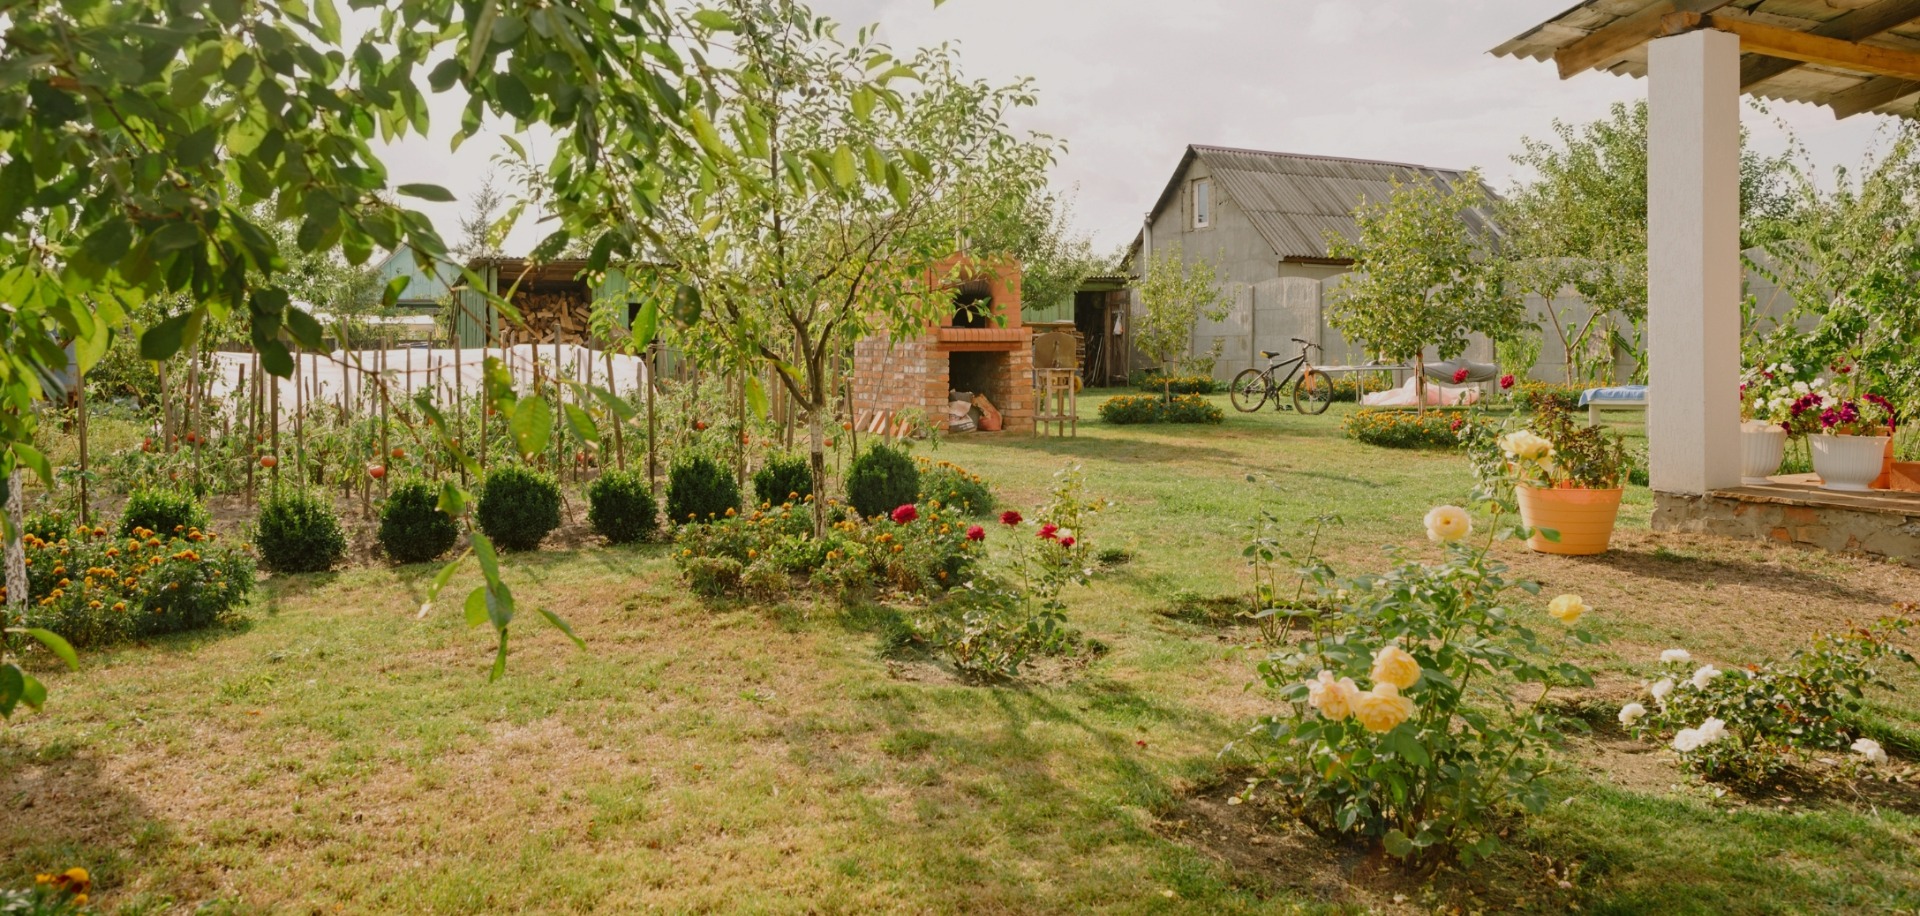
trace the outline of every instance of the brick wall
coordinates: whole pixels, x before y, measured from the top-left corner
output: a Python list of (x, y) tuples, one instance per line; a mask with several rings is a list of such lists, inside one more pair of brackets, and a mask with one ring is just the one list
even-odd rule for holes
[[(876, 409), (894, 414), (909, 408), (919, 408), (932, 422), (945, 424), (949, 387), (948, 352), (938, 349), (933, 337), (894, 342), (883, 337), (869, 337), (856, 342), (854, 349), (854, 413), (869, 424)], [(985, 395), (1003, 415), (1003, 432), (1032, 433), (1035, 407), (1032, 385), (1032, 351), (1030, 338), (1003, 351), (990, 351), (994, 358)]]

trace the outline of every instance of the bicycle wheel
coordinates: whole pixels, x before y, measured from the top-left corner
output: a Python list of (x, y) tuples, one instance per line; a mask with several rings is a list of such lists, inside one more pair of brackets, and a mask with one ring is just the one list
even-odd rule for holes
[(1243, 412), (1254, 412), (1263, 406), (1270, 394), (1268, 378), (1260, 370), (1248, 368), (1236, 375), (1229, 389), (1230, 401), (1237, 410)]
[(1318, 415), (1324, 413), (1332, 402), (1334, 391), (1333, 381), (1327, 373), (1317, 369), (1308, 369), (1293, 386), (1292, 399), (1296, 410), (1303, 415)]

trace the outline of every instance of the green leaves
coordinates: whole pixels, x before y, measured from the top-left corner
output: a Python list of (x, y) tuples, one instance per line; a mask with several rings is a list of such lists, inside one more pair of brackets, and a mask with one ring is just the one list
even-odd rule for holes
[(549, 441), (553, 427), (553, 418), (551, 408), (543, 399), (536, 397), (520, 398), (509, 419), (509, 429), (519, 453), (524, 456), (538, 455), (543, 451)]
[(443, 187), (435, 184), (411, 183), (398, 186), (396, 190), (400, 194), (434, 202), (454, 202), (456, 199), (452, 193)]

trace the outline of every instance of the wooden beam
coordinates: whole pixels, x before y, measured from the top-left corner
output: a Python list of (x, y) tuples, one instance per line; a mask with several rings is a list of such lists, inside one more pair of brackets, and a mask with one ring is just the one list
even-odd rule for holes
[(1662, 0), (1630, 16), (1621, 19), (1557, 50), (1554, 57), (1560, 76), (1564, 80), (1584, 71), (1618, 59), (1634, 49), (1654, 39), (1699, 28), (1704, 11), (1726, 5), (1733, 0), (1693, 0), (1684, 4), (1690, 9), (1682, 9), (1674, 0)]
[(1876, 77), (1856, 86), (1833, 94), (1827, 102), (1837, 118), (1845, 118), (1882, 107), (1899, 99), (1920, 92), (1920, 81), (1907, 80), (1888, 77)]
[[(1881, 2), (1839, 15), (1808, 30), (1808, 34), (1846, 41), (1856, 42), (1885, 32), (1920, 18), (1920, 0), (1881, 0)], [(1741, 71), (1741, 89), (1745, 91), (1769, 79), (1802, 66), (1802, 62), (1769, 56), (1752, 56), (1743, 61)]]
[(1723, 16), (1703, 17), (1700, 27), (1729, 32), (1740, 37), (1742, 51), (1856, 72), (1906, 79), (1920, 80), (1920, 53), (1855, 43)]

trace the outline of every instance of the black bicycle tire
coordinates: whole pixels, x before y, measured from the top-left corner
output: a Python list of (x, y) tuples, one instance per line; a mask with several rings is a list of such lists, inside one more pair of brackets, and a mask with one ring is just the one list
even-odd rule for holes
[[(1252, 368), (1243, 370), (1235, 376), (1229, 387), (1229, 399), (1236, 410), (1245, 413), (1253, 413), (1261, 408), (1272, 394), (1270, 382), (1260, 370)], [(1250, 407), (1241, 405), (1243, 381), (1251, 381), (1255, 379), (1261, 380), (1259, 387), (1259, 396)]]
[[(1325, 413), (1333, 399), (1333, 383), (1331, 377), (1324, 371), (1317, 369), (1309, 369), (1293, 384), (1292, 399), (1296, 412), (1302, 415), (1319, 415)], [(1308, 388), (1307, 398), (1303, 400), (1302, 393), (1303, 385)], [(1309, 384), (1308, 379), (1314, 380)]]

